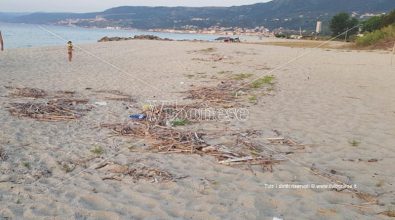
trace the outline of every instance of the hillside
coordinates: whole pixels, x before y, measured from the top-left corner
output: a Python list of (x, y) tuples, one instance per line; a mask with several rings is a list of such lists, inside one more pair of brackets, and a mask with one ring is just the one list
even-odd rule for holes
[[(353, 12), (361, 15), (367, 13), (381, 13), (389, 11), (395, 7), (395, 0), (350, 0), (346, 1), (342, 0), (274, 0), (270, 2), (251, 5), (228, 7), (202, 7), (198, 8), (186, 7), (144, 7), (126, 6), (109, 9), (103, 12), (78, 14), (74, 13), (36, 13), (9, 18), (6, 21), (25, 23), (55, 23), (69, 19), (84, 19), (75, 23), (80, 26), (96, 26), (101, 27), (112, 26), (131, 27), (143, 29), (160, 28), (171, 28), (182, 29), (188, 27), (204, 28), (213, 26), (232, 27), (240, 27), (251, 28), (259, 26), (264, 26), (271, 29), (281, 27), (292, 29), (299, 29), (299, 27), (310, 30), (314, 29), (316, 20), (319, 19), (326, 21), (330, 19), (333, 15), (339, 12)], [(105, 19), (95, 20), (96, 16)], [(0, 15), (0, 22), (2, 18)]]

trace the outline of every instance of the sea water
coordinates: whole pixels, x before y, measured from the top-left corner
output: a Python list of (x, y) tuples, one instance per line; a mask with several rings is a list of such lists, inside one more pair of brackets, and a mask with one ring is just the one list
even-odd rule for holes
[(123, 30), (109, 29), (87, 28), (63, 26), (47, 25), (22, 24), (10, 23), (0, 23), (0, 30), (3, 36), (5, 44), (5, 48), (20, 48), (37, 47), (48, 46), (65, 45), (67, 41), (71, 40), (74, 44), (93, 43), (105, 36), (112, 37), (132, 37), (136, 35), (148, 34), (157, 36), (163, 38), (167, 38), (175, 40), (198, 40), (213, 41), (219, 36), (215, 35), (195, 34), (166, 33), (158, 32), (151, 32), (136, 30)]

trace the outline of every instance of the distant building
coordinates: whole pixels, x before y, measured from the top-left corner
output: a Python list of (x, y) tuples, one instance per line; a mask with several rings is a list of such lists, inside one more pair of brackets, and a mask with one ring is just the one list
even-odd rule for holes
[(322, 21), (317, 21), (316, 28), (316, 33), (319, 34), (322, 32)]

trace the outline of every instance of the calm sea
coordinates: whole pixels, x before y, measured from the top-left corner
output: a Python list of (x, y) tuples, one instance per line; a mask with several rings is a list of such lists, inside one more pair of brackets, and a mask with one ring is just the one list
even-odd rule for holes
[(57, 37), (42, 29), (39, 25), (6, 23), (0, 23), (0, 31), (2, 32), (6, 48), (16, 48), (37, 47), (44, 46), (65, 45), (65, 41), (59, 38), (59, 37), (72, 41), (75, 43), (93, 43), (105, 36), (112, 37), (118, 36), (119, 37), (130, 37), (135, 35), (148, 34), (155, 35), (162, 38), (169, 38), (175, 40), (206, 40), (211, 41), (218, 37), (214, 35), (188, 34), (161, 33), (159, 32), (147, 32), (136, 30), (119, 30), (97, 29), (91, 29), (76, 27), (53, 26), (47, 25), (41, 26), (59, 36)]

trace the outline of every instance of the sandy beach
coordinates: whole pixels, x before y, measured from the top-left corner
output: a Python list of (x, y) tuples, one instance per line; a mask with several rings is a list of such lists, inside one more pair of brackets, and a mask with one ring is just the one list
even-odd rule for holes
[[(129, 41), (76, 45), (73, 63), (68, 63), (66, 47), (48, 47), (6, 50), (0, 54), (0, 219), (274, 219), (390, 219), (395, 210), (395, 172), (393, 168), (395, 157), (395, 63), (391, 66), (391, 53), (384, 51), (359, 51), (343, 49), (290, 47), (245, 43), (224, 43), (133, 40)], [(179, 131), (190, 132), (207, 144), (204, 148), (192, 148), (190, 152), (178, 152), (171, 146), (166, 150), (153, 144), (146, 138), (125, 135), (116, 128), (102, 124), (131, 124), (130, 114), (142, 113), (143, 106), (150, 102), (161, 103), (193, 104), (198, 102), (217, 109), (241, 109), (248, 113), (246, 119), (206, 120), (170, 128)], [(72, 99), (73, 111), (82, 112), (77, 119), (44, 121), (45, 114), (34, 118), (18, 115), (16, 103), (56, 103), (65, 98)], [(190, 96), (191, 90), (197, 91), (222, 88), (232, 84), (234, 100), (201, 100)], [(225, 154), (241, 155), (245, 158), (266, 158), (267, 163), (228, 163)], [(23, 88), (35, 88), (45, 93), (31, 98), (18, 92)], [(255, 86), (249, 85), (266, 76), (271, 80)], [(347, 189), (334, 189), (330, 184), (348, 185)]]

